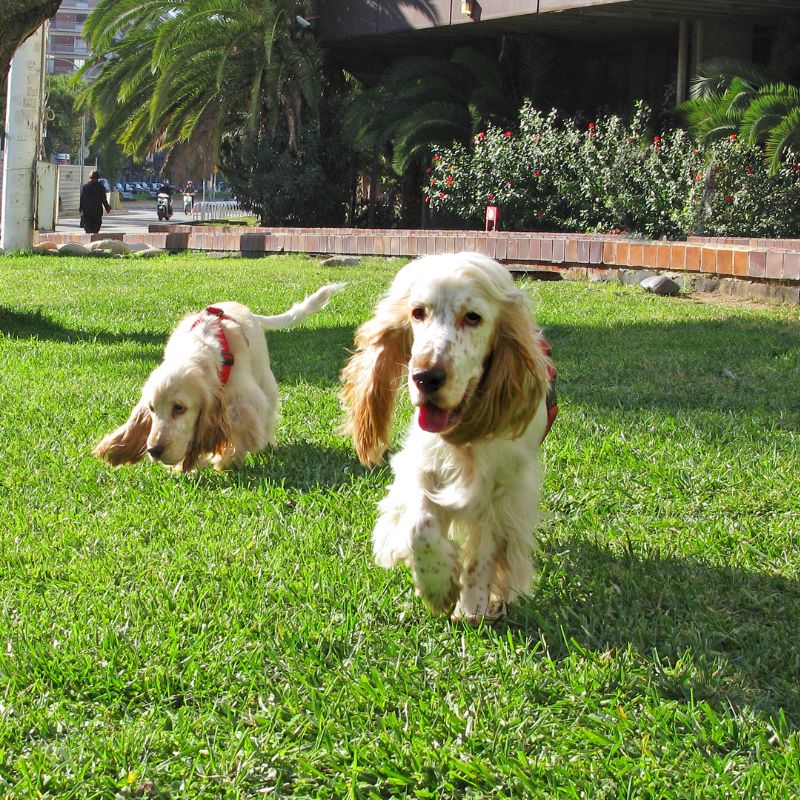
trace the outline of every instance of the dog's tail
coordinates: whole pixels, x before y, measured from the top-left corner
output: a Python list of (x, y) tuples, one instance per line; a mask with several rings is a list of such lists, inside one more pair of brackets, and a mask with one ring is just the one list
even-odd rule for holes
[(295, 304), (287, 311), (279, 315), (271, 316), (253, 315), (260, 324), (263, 330), (276, 330), (297, 324), (323, 308), (333, 295), (345, 287), (347, 283), (332, 283), (324, 286), (300, 302)]

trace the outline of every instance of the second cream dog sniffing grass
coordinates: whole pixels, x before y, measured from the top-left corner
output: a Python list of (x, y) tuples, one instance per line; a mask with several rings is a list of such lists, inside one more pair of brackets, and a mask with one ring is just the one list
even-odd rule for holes
[(270, 367), (269, 355), (263, 331), (275, 330), (297, 324), (326, 305), (331, 296), (344, 287), (345, 283), (327, 284), (285, 313), (274, 316), (262, 316), (235, 302), (220, 303), (183, 318), (167, 341), (162, 362), (147, 379), (140, 399), (123, 425), (102, 439), (92, 452), (114, 465), (137, 462), (147, 455), (153, 460), (186, 471), (210, 464), (222, 471), (232, 464), (241, 468), (248, 452), (256, 452), (274, 443), (279, 404), (277, 383)]

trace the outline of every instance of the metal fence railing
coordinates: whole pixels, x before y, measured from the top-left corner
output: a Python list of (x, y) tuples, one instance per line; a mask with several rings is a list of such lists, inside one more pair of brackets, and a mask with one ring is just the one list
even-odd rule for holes
[(195, 201), (192, 211), (193, 219), (203, 221), (217, 219), (225, 219), (233, 217), (240, 217), (249, 216), (251, 213), (241, 209), (237, 201), (233, 200), (222, 200), (218, 201)]

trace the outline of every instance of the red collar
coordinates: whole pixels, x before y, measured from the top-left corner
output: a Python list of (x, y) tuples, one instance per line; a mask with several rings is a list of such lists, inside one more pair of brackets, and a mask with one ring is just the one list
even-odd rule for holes
[(213, 316), (217, 318), (218, 322), (216, 336), (221, 348), (222, 363), (219, 375), (220, 382), (224, 386), (228, 381), (231, 369), (234, 363), (234, 356), (230, 349), (221, 319), (233, 319), (224, 313), (222, 309), (214, 306), (209, 306), (199, 315), (190, 328), (192, 329), (197, 326), (205, 316)]
[(541, 441), (547, 436), (558, 414), (558, 408), (556, 392), (556, 369), (551, 360), (552, 351), (548, 342), (540, 335), (539, 342), (541, 348), (548, 359), (547, 371), (550, 382), (546, 400), (547, 416), (547, 420), (545, 430)]

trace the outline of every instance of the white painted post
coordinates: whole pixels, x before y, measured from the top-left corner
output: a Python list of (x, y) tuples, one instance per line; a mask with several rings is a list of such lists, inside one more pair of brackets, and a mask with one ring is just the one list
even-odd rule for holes
[(43, 52), (45, 37), (44, 24), (18, 48), (12, 60), (8, 78), (8, 83), (2, 197), (2, 221), (0, 227), (1, 246), (5, 251), (31, 248), (34, 219), (34, 198), (36, 169), (41, 125)]

